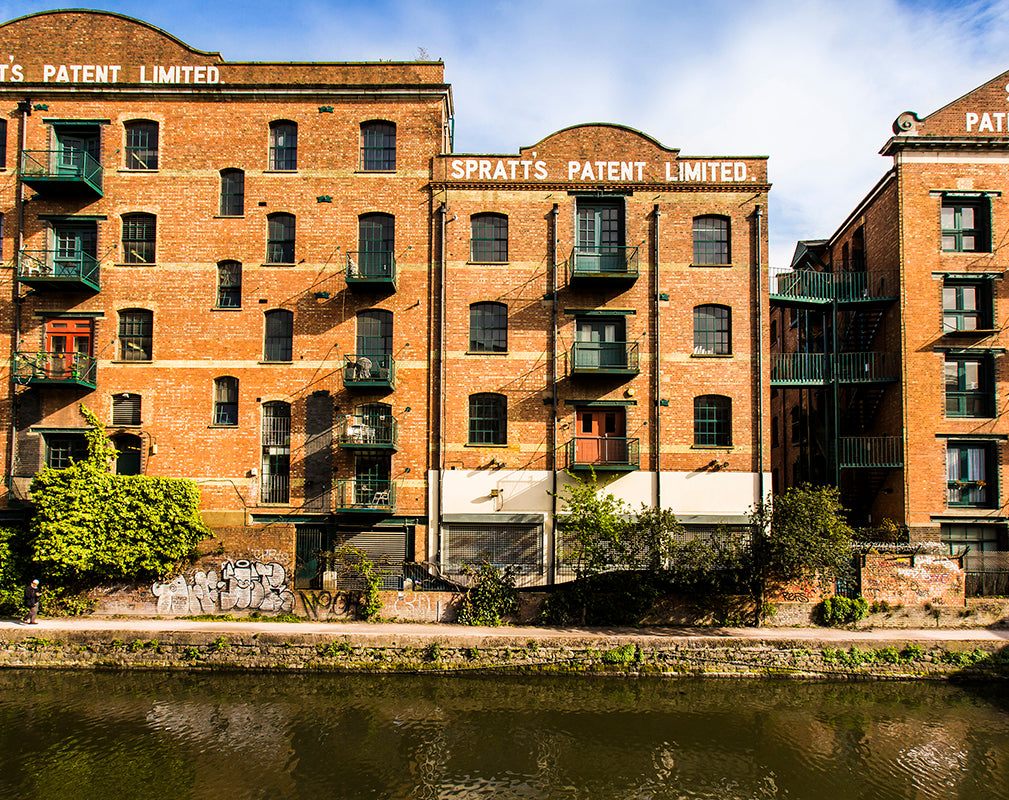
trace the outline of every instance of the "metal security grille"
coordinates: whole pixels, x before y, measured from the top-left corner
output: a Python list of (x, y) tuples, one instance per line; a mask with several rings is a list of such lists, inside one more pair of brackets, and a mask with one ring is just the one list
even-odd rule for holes
[(121, 394), (113, 396), (112, 417), (112, 424), (122, 426), (137, 426), (141, 424), (141, 395), (135, 394)]
[(128, 263), (154, 263), (156, 251), (155, 247), (156, 225), (155, 216), (148, 214), (132, 214), (123, 217), (123, 262)]
[(478, 566), (486, 561), (499, 567), (515, 567), (520, 574), (530, 574), (543, 572), (542, 524), (466, 524), (452, 523), (445, 526), (443, 530), (444, 567), (450, 572), (458, 572), (465, 566)]
[(403, 566), (406, 559), (408, 531), (402, 530), (373, 530), (356, 532), (317, 526), (299, 526), (296, 531), (296, 561), (295, 582), (296, 588), (311, 589), (323, 589), (323, 573), (330, 573), (330, 577), (335, 580), (335, 590), (353, 590), (365, 588), (359, 572), (352, 563), (343, 563), (331, 556), (344, 544), (363, 551), (372, 564), (380, 580), (380, 588), (390, 590), (402, 588)]
[(126, 124), (126, 169), (149, 170), (158, 170), (158, 123), (151, 121), (139, 121)]
[(290, 498), (290, 434), (291, 424), (289, 403), (274, 402), (263, 405), (261, 500), (266, 503), (288, 503)]

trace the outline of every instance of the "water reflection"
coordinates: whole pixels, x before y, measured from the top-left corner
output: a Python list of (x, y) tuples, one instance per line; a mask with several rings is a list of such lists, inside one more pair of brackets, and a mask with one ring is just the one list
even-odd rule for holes
[(996, 686), (966, 690), (942, 684), (691, 681), (392, 676), (111, 674), (8, 671), (0, 675), (0, 797), (125, 799), (209, 797), (248, 798), (762, 798), (1009, 798), (1009, 714)]

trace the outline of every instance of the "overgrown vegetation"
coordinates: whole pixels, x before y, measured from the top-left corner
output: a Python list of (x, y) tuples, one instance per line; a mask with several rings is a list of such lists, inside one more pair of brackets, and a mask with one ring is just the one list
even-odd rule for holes
[(837, 596), (824, 598), (814, 609), (814, 613), (818, 622), (824, 626), (837, 627), (856, 622), (867, 615), (869, 607), (867, 601), (861, 597), (853, 599)]
[[(514, 569), (508, 568), (502, 569), (484, 560), (476, 572), (473, 582), (463, 598), (457, 617), (458, 623), (474, 626), (500, 626), (507, 618), (517, 614), (519, 607)], [(472, 569), (467, 567), (467, 573), (473, 575)]]
[(23, 585), (36, 576), (43, 582), (42, 611), (46, 614), (85, 613), (90, 606), (80, 594), (93, 586), (114, 581), (137, 581), (165, 577), (194, 555), (197, 542), (211, 535), (198, 514), (199, 490), (193, 482), (181, 479), (114, 475), (110, 468), (117, 454), (96, 417), (82, 405), (80, 411), (90, 426), (87, 432), (88, 457), (63, 470), (45, 468), (34, 478), (31, 489), (35, 512), (28, 529), (0, 529), (0, 613), (21, 614)]
[(340, 570), (340, 586), (355, 586), (360, 595), (357, 610), (357, 618), (361, 620), (375, 620), (384, 606), (380, 594), (381, 579), (373, 563), (362, 549), (345, 543), (331, 552), (318, 552), (318, 557), (335, 566)]

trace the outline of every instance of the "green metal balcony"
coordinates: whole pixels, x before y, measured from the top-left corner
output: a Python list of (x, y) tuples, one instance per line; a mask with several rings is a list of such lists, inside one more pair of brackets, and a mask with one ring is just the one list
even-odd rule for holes
[(397, 286), (397, 278), (395, 257), (392, 252), (373, 252), (356, 251), (347, 253), (347, 262), (345, 278), (349, 288), (380, 289), (390, 288), (395, 290)]
[(103, 197), (103, 167), (90, 153), (58, 149), (56, 150), (26, 150), (21, 153), (20, 174), (22, 181), (40, 194), (49, 197), (74, 196)]
[(388, 480), (356, 479), (344, 479), (336, 481), (335, 492), (335, 510), (346, 512), (389, 514), (395, 512), (397, 497), (397, 486), (395, 482)]
[(638, 343), (620, 342), (575, 342), (571, 347), (569, 359), (569, 375), (574, 376), (609, 375), (626, 376), (639, 374), (639, 356)]
[(898, 274), (892, 271), (848, 272), (836, 273), (807, 270), (772, 270), (769, 275), (771, 300), (783, 304), (824, 304), (835, 302), (846, 304), (892, 302), (898, 298)]
[(63, 252), (52, 250), (21, 250), (17, 265), (17, 280), (21, 283), (43, 292), (98, 292), (100, 288), (100, 265), (97, 258), (83, 251)]
[(638, 246), (630, 247), (604, 245), (595, 247), (579, 246), (572, 249), (567, 264), (567, 278), (569, 284), (584, 282), (616, 282), (633, 283), (639, 276), (639, 250)]
[(391, 389), (395, 387), (395, 363), (391, 355), (349, 354), (344, 356), (343, 379), (344, 387), (348, 389)]
[(903, 468), (902, 445), (902, 438), (898, 436), (878, 436), (876, 437), (840, 437), (838, 441), (838, 466), (843, 469), (880, 468)]
[(16, 356), (15, 365), (15, 379), (18, 384), (36, 386), (67, 386), (96, 389), (97, 363), (96, 359), (88, 355), (71, 352), (19, 351)]
[(338, 447), (351, 450), (375, 450), (396, 451), (398, 442), (398, 423), (392, 416), (376, 417), (368, 415), (348, 415), (337, 426)]
[(621, 472), (638, 470), (640, 465), (639, 438), (578, 436), (566, 443), (562, 448), (562, 460), (565, 469), (572, 471)]
[(784, 386), (804, 386), (825, 385), (833, 381), (849, 384), (856, 383), (883, 383), (897, 380), (896, 358), (884, 352), (864, 352), (860, 353), (840, 353), (833, 357), (820, 353), (775, 353), (771, 355), (771, 385)]

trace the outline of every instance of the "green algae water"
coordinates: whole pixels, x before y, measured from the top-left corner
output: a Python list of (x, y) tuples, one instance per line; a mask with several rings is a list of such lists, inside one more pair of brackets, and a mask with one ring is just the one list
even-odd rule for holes
[(325, 799), (330, 798), (691, 798), (817, 798), (987, 798), (1009, 798), (1009, 692), (1004, 684), (861, 683), (458, 676), (297, 675), (63, 672), (10, 670), (0, 673), (0, 798), (119, 800), (203, 798)]

